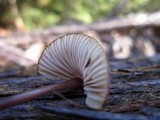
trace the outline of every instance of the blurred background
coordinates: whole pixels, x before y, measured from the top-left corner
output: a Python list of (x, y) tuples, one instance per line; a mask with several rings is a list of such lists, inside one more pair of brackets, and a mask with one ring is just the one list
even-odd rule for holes
[[(125, 59), (134, 58), (149, 57), (158, 56), (160, 51), (160, 6), (159, 8), (160, 2), (159, 0), (0, 0), (0, 65), (1, 69), (0, 72), (3, 72), (7, 69), (11, 70), (14, 75), (12, 68), (19, 70), (19, 66), (20, 68), (28, 72), (23, 74), (34, 74), (36, 70), (36, 65), (39, 57), (44, 48), (52, 41), (56, 38), (65, 34), (72, 33), (84, 33), (89, 35), (97, 39), (102, 42), (106, 52), (110, 59)], [(29, 72), (25, 69), (30, 67), (34, 68), (32, 72), (29, 68)]]
[(0, 0), (0, 25), (1, 29), (12, 30), (33, 30), (42, 29), (46, 27), (49, 27), (57, 25), (82, 24), (89, 24), (95, 22), (99, 22), (109, 20), (116, 17), (123, 17), (127, 15), (130, 15), (138, 13), (152, 13), (160, 10), (159, 9), (160, 1), (158, 0), (82, 0), (78, 1), (72, 0), (33, 0)]

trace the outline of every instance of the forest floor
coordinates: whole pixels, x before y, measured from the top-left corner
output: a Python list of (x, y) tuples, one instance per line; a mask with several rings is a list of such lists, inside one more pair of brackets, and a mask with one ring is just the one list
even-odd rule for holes
[[(27, 120), (32, 119), (70, 119), (68, 120), (77, 119), (114, 119), (133, 120), (160, 119), (160, 50), (159, 33), (160, 29), (159, 26), (154, 26), (150, 25), (138, 26), (123, 26), (111, 28), (107, 28), (92, 30), (85, 26), (69, 26), (57, 27), (43, 30), (39, 33), (35, 32), (29, 33), (15, 33), (8, 36), (0, 36), (0, 48), (1, 52), (0, 57), (0, 100), (4, 99), (4, 98), (43, 86), (57, 83), (58, 81), (53, 79), (49, 79), (37, 74), (37, 61), (44, 48), (54, 39), (65, 34), (72, 33), (84, 33), (102, 41), (106, 51), (106, 55), (109, 60), (110, 68), (111, 84), (109, 90), (109, 99), (104, 111), (95, 111), (86, 107), (85, 102), (85, 95), (82, 89), (72, 90), (74, 89), (65, 90), (48, 94), (34, 100), (13, 107), (0, 112), (0, 119), (23, 119)], [(69, 32), (66, 32), (68, 28), (71, 28)]]

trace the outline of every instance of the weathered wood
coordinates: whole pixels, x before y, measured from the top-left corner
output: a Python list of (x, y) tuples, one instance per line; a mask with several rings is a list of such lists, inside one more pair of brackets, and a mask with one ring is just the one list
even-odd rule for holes
[(127, 120), (131, 120), (135, 119), (136, 120), (141, 120), (139, 119), (143, 120), (147, 118), (148, 117), (146, 117), (142, 115), (138, 115), (124, 114), (119, 114), (104, 112), (100, 112), (89, 110), (80, 110), (70, 109), (64, 108), (60, 108), (56, 106), (41, 106), (37, 108), (40, 108), (42, 111), (52, 113), (57, 113), (57, 114), (75, 117), (78, 119), (87, 119), (100, 120), (104, 119), (113, 120), (121, 120), (119, 119)]
[[(69, 90), (60, 91), (60, 94), (62, 94), (66, 97), (60, 97), (53, 93), (46, 95), (32, 101), (11, 108), (0, 112), (1, 119), (54, 119), (99, 119), (132, 119), (136, 120), (140, 119), (142, 120), (151, 119), (155, 119), (155, 117), (160, 120), (160, 115), (158, 111), (160, 111), (160, 79), (159, 60), (157, 59), (157, 63), (151, 58), (142, 58), (137, 61), (136, 62), (137, 58), (133, 59), (121, 60), (114, 60), (110, 61), (111, 69), (111, 76), (112, 78), (110, 88), (110, 95), (108, 103), (105, 108), (105, 112), (94, 111), (86, 108), (85, 103), (85, 95), (82, 89), (76, 90), (71, 89)], [(42, 86), (59, 82), (58, 80), (48, 79), (38, 75), (38, 76), (25, 77), (20, 75), (22, 73), (19, 73), (18, 77), (2, 77), (0, 80), (0, 99), (3, 99), (9, 96), (16, 94)], [(156, 109), (157, 112), (154, 115), (153, 112), (148, 112)], [(146, 64), (143, 64), (144, 60), (151, 61)], [(70, 100), (77, 104), (71, 104), (66, 98)], [(122, 75), (124, 77), (118, 77)], [(85, 107), (79, 107), (83, 105)], [(147, 108), (150, 107), (150, 109)]]

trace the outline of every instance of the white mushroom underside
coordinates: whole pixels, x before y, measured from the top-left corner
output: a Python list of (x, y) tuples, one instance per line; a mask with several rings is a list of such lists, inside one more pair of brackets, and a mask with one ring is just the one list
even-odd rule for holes
[(86, 35), (78, 34), (70, 34), (72, 35), (67, 35), (63, 37), (59, 38), (51, 43), (44, 51), (39, 61), (39, 73), (55, 79), (61, 79), (68, 80), (72, 78), (80, 78), (85, 81), (84, 82), (84, 88), (86, 95), (87, 93), (86, 103), (90, 108), (97, 109), (101, 109), (106, 100), (106, 97), (108, 93), (108, 87), (109, 81), (106, 79), (108, 78), (107, 69), (108, 67), (105, 55), (105, 53), (101, 45), (97, 41), (90, 37)]

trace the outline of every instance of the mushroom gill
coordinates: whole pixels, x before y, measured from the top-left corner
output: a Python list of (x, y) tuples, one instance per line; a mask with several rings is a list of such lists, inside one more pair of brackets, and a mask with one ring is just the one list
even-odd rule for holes
[(70, 79), (75, 78), (79, 78), (84, 81), (83, 82), (84, 86), (84, 90), (87, 96), (86, 101), (86, 105), (94, 109), (102, 109), (107, 100), (108, 92), (109, 88), (108, 87), (110, 82), (109, 79), (109, 68), (107, 59), (103, 48), (98, 41), (86, 35), (82, 34), (70, 34), (59, 38), (53, 41), (44, 51), (41, 56), (39, 60), (38, 69), (39, 73), (51, 78), (58, 79), (68, 80), (68, 84)]

